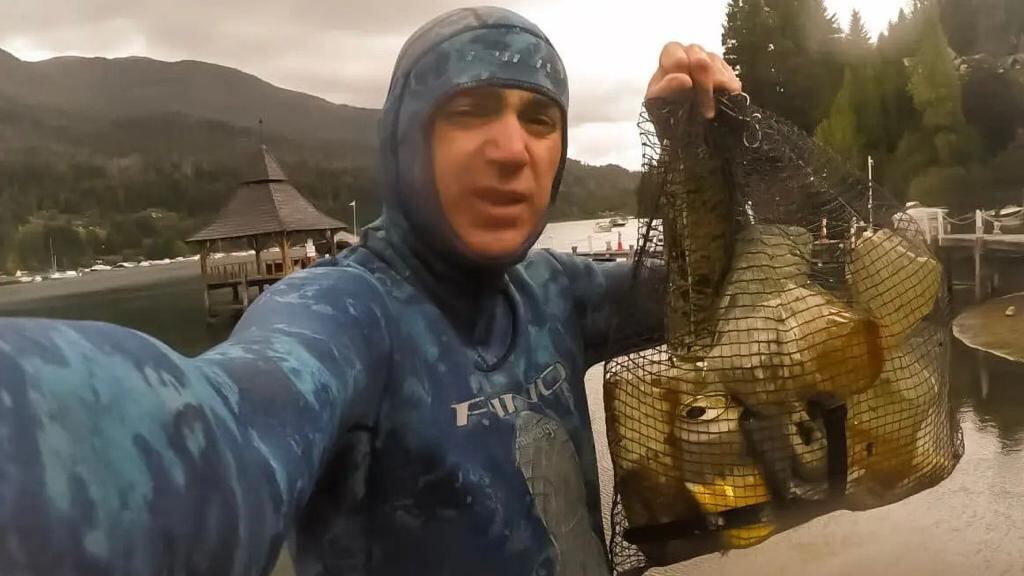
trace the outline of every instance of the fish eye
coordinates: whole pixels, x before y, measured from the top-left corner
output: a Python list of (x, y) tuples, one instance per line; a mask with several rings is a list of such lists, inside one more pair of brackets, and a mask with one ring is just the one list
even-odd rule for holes
[(693, 422), (708, 422), (716, 420), (731, 407), (731, 400), (727, 395), (723, 394), (708, 395), (696, 396), (685, 402), (680, 406), (679, 413), (679, 417), (685, 420)]

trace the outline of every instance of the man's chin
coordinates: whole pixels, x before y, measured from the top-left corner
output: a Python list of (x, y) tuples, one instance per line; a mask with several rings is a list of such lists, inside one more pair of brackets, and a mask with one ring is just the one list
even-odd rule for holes
[(519, 231), (518, 232), (501, 232), (484, 235), (464, 243), (464, 247), (475, 259), (486, 262), (504, 262), (520, 257), (525, 250), (529, 248), (529, 235)]

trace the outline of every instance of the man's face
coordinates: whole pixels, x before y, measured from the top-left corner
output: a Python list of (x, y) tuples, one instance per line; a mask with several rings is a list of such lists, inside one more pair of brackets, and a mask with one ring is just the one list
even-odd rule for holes
[(433, 116), (432, 137), (433, 165), (437, 188), (445, 217), (463, 245), (475, 256), (486, 259), (498, 259), (516, 254), (530, 237), (549, 205), (553, 182), (561, 159), (563, 120), (560, 108), (550, 99), (524, 90), (481, 87), (460, 91), (440, 105)]

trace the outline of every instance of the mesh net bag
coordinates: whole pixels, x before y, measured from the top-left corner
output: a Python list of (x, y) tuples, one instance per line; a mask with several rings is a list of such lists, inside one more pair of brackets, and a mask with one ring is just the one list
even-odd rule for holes
[(862, 510), (889, 504), (938, 484), (952, 472), (963, 452), (962, 432), (948, 397), (949, 316), (943, 271), (915, 222), (877, 188), (791, 124), (751, 105), (745, 95), (720, 96), (715, 120), (704, 120), (690, 101), (649, 101), (641, 121), (645, 158), (639, 194), (640, 225), (632, 304), (638, 308), (656, 303), (665, 319), (665, 342), (654, 347), (637, 337), (635, 352), (606, 362), (604, 392), (609, 445), (615, 480), (611, 542), (612, 559), (618, 573), (637, 573), (711, 552), (748, 547), (810, 519), (837, 509)]

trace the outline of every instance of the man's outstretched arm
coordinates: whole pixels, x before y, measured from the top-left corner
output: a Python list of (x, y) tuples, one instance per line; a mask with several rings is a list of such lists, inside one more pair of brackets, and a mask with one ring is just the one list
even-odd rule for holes
[(301, 507), (337, 437), (353, 426), (372, 426), (388, 353), (385, 301), (375, 283), (363, 271), (353, 268), (317, 268), (283, 280), (246, 313), (227, 342), (194, 359), (187, 359), (143, 334), (109, 324), (0, 318), (0, 564), (5, 575), (252, 575), (269, 573), (297, 508)]

